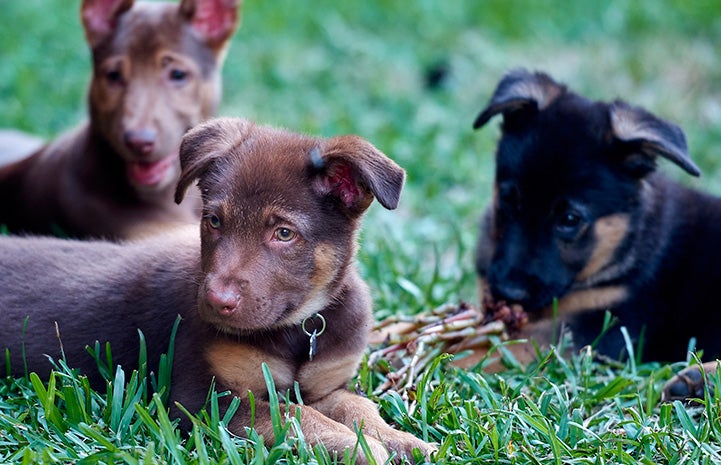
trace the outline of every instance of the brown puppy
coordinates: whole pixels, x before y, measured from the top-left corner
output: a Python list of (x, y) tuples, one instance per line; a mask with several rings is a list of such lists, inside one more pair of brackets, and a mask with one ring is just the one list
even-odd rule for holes
[(412, 435), (392, 429), (381, 419), (373, 403), (346, 390), (365, 349), (372, 324), (371, 302), (368, 290), (354, 268), (356, 236), (362, 214), (376, 197), (385, 208), (396, 208), (404, 181), (404, 171), (369, 143), (352, 135), (319, 140), (234, 119), (215, 119), (188, 132), (180, 148), (183, 171), (175, 197), (180, 202), (186, 189), (198, 178), (203, 200), (203, 216), (200, 242), (195, 231), (179, 231), (170, 235), (127, 244), (0, 237), (0, 267), (5, 275), (0, 284), (0, 347), (10, 347), (12, 374), (23, 375), (22, 344), (29, 369), (47, 375), (50, 365), (44, 354), (60, 358), (60, 349), (53, 324), (57, 322), (68, 365), (81, 368), (96, 384), (101, 382), (94, 361), (83, 348), (97, 340), (110, 342), (115, 363), (127, 367), (138, 364), (138, 328), (146, 335), (151, 368), (168, 346), (170, 329), (178, 312), (183, 318), (176, 340), (171, 399), (194, 412), (202, 408), (213, 377), (218, 391), (229, 390), (244, 401), (229, 428), (240, 435), (252, 420), (246, 394), (251, 390), (256, 400), (255, 427), (271, 445), (274, 439), (261, 363), (268, 363), (279, 391), (286, 391), (297, 381), (302, 394), (301, 422), (304, 438), (338, 452), (356, 445), (355, 425), (362, 425), (376, 460), (384, 462), (390, 450), (410, 457), (413, 447), (427, 455), (432, 447)]
[(197, 221), (197, 204), (190, 201), (179, 207), (173, 203), (173, 191), (180, 172), (178, 149), (182, 135), (189, 129), (215, 113), (221, 90), (220, 72), (228, 40), (237, 26), (239, 0), (184, 0), (180, 3), (135, 3), (131, 0), (84, 0), (81, 9), (82, 20), (93, 59), (93, 72), (89, 93), (89, 121), (26, 158), (0, 169), (0, 222), (15, 232), (50, 233), (60, 231), (75, 237), (127, 238), (155, 228), (155, 223), (185, 223)]

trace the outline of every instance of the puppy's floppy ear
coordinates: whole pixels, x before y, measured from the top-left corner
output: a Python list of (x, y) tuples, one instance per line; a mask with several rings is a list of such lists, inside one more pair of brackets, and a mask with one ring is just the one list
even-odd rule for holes
[(609, 115), (614, 138), (622, 143), (624, 148), (624, 165), (638, 177), (644, 176), (655, 169), (655, 160), (658, 155), (671, 161), (693, 176), (700, 176), (700, 170), (689, 157), (685, 136), (680, 127), (656, 117), (642, 108), (634, 107), (618, 99), (609, 106)]
[(505, 75), (499, 83), (490, 101), (484, 110), (479, 114), (474, 123), (473, 128), (477, 129), (483, 126), (495, 115), (503, 113), (505, 117), (520, 111), (540, 111), (547, 107), (566, 90), (565, 86), (560, 85), (545, 73), (528, 71), (523, 69), (511, 71)]
[(229, 150), (243, 142), (248, 136), (255, 124), (247, 120), (236, 118), (216, 118), (201, 124), (188, 131), (182, 139), (179, 152), (182, 172), (175, 191), (175, 203), (181, 203), (186, 191), (191, 183), (205, 174), (216, 160), (227, 154)]
[(88, 43), (94, 48), (100, 44), (103, 40), (112, 35), (117, 25), (117, 21), (118, 17), (132, 7), (134, 0), (83, 0), (81, 8), (81, 17)]
[(393, 161), (368, 142), (357, 136), (348, 135), (325, 139), (317, 149), (313, 149), (310, 154), (313, 165), (313, 189), (321, 196), (329, 195), (335, 197), (347, 211), (354, 215), (359, 215), (368, 208), (374, 197), (387, 209), (393, 209), (397, 207), (405, 178), (405, 171)]

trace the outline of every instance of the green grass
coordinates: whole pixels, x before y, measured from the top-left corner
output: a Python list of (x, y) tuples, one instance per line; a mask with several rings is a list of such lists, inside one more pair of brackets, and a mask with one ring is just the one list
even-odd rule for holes
[[(224, 71), (225, 96), (220, 112), (320, 135), (356, 133), (370, 140), (408, 170), (408, 181), (399, 210), (389, 213), (374, 205), (365, 221), (358, 263), (374, 294), (377, 316), (421, 313), (448, 302), (477, 301), (472, 259), (478, 219), (491, 193), (496, 123), (476, 133), (470, 126), (504, 71), (517, 66), (543, 69), (590, 97), (602, 99), (624, 98), (684, 127), (692, 156), (705, 174), (695, 181), (664, 162), (661, 168), (682, 181), (721, 194), (721, 61), (717, 52), (721, 37), (721, 4), (714, 1), (568, 2), (385, 0), (349, 1), (246, 0), (242, 25), (231, 46)], [(564, 360), (551, 351), (538, 366), (512, 368), (498, 375), (458, 370), (440, 360), (423, 374), (421, 382), (412, 393), (388, 393), (378, 400), (387, 419), (398, 426), (440, 444), (439, 463), (717, 463), (721, 460), (720, 389), (695, 408), (658, 404), (660, 385), (686, 363), (621, 365), (593, 360), (586, 352)], [(216, 412), (200, 419), (190, 438), (179, 437), (156, 399), (144, 398), (141, 377), (116, 373), (110, 391), (96, 394), (61, 366), (50, 384), (26, 379), (0, 381), (0, 462), (49, 463), (296, 463), (330, 463), (328, 452), (289, 438), (268, 449), (253, 436), (242, 440), (226, 433)], [(0, 30), (0, 127), (17, 127), (50, 138), (85, 118), (85, 91), (89, 75), (89, 59), (79, 22), (78, 3), (59, 0), (0, 0), (6, 22)], [(383, 370), (364, 368), (356, 381), (368, 393), (385, 378)], [(449, 70), (442, 87), (431, 89), (424, 85), (427, 69), (441, 63)]]

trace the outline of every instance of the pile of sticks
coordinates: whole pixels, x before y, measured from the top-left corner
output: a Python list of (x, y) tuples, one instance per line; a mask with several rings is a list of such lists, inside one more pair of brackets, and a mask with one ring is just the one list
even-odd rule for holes
[(508, 339), (508, 329), (525, 323), (525, 315), (507, 306), (489, 309), (484, 301), (484, 311), (463, 302), (459, 304), (447, 304), (437, 308), (430, 312), (412, 316), (392, 316), (378, 323), (372, 335), (371, 344), (372, 351), (369, 356), (368, 362), (371, 367), (378, 367), (381, 361), (385, 361), (392, 370), (387, 373), (386, 381), (375, 389), (374, 394), (378, 395), (393, 388), (404, 396), (417, 384), (418, 378), (430, 365), (436, 357), (444, 353), (453, 354), (469, 351), (474, 359), (481, 360), (478, 356), (487, 353), (496, 341)]

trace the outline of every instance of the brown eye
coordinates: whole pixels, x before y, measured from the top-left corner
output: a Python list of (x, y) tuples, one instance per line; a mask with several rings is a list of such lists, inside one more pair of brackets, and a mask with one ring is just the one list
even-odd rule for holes
[(214, 229), (219, 229), (221, 226), (221, 221), (219, 217), (217, 215), (211, 214), (206, 217), (207, 220), (210, 227)]
[(286, 228), (283, 227), (276, 229), (274, 233), (274, 237), (278, 240), (282, 242), (286, 242), (290, 241), (295, 238), (296, 234), (293, 230)]
[(186, 80), (188, 76), (188, 72), (185, 71), (180, 69), (171, 69), (169, 72), (169, 79), (177, 83), (181, 83), (185, 81)]
[(557, 235), (560, 238), (567, 241), (576, 240), (583, 232), (587, 223), (586, 219), (581, 212), (570, 209), (561, 212), (556, 219), (554, 227)]
[(120, 70), (110, 70), (105, 73), (105, 78), (109, 83), (114, 84), (118, 84), (122, 83), (123, 78), (122, 74)]

